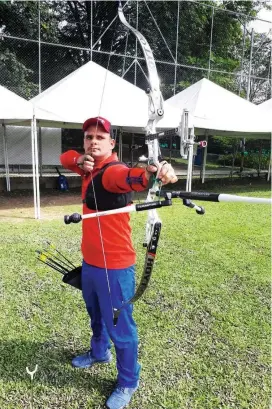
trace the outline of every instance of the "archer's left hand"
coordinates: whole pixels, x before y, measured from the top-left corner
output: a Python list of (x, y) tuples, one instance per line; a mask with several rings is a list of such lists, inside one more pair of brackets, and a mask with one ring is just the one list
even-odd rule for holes
[(157, 174), (157, 178), (160, 179), (163, 185), (170, 183), (176, 183), (178, 179), (172, 166), (168, 162), (164, 161), (163, 161), (158, 164), (158, 166), (152, 165), (147, 165), (146, 168), (145, 174), (147, 179), (149, 180), (150, 176), (155, 173)]

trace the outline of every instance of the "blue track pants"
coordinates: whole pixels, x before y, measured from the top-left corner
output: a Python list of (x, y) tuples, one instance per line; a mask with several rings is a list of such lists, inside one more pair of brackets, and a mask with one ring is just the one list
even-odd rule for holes
[(83, 261), (82, 268), (82, 291), (87, 310), (90, 316), (93, 335), (91, 339), (91, 345), (92, 355), (98, 359), (102, 359), (110, 347), (110, 340), (112, 340), (116, 351), (118, 376), (118, 385), (131, 388), (136, 387), (139, 378), (140, 366), (137, 361), (138, 355), (138, 337), (136, 325), (132, 317), (133, 307), (131, 304), (125, 307), (121, 312), (116, 326), (113, 325), (113, 314), (112, 307), (116, 308), (120, 308), (123, 302), (128, 300), (134, 295), (135, 289), (135, 270), (134, 265), (125, 269), (107, 269), (108, 274), (109, 286), (105, 269), (90, 265)]

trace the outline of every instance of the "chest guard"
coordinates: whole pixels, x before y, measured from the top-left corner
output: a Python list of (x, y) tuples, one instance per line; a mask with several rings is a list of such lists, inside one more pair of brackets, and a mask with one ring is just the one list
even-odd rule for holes
[[(107, 191), (103, 186), (102, 181), (103, 175), (105, 171), (108, 167), (113, 166), (119, 164), (123, 164), (123, 162), (112, 162), (104, 166), (88, 185), (83, 203), (86, 203), (87, 207), (92, 210), (96, 210), (95, 198), (96, 196), (97, 209), (101, 211), (115, 209), (124, 207), (132, 203), (132, 192), (122, 193), (115, 193)], [(95, 191), (95, 196), (94, 198), (94, 194), (93, 187)]]

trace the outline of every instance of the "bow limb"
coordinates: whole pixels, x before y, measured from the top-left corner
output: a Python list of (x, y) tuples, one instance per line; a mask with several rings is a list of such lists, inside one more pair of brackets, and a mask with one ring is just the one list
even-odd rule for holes
[[(146, 62), (148, 71), (149, 83), (149, 87), (150, 87), (147, 91), (149, 101), (148, 104), (148, 122), (146, 128), (146, 135), (153, 134), (156, 132), (156, 125), (158, 121), (162, 118), (164, 114), (163, 99), (160, 89), (160, 82), (153, 54), (151, 49), (147, 41), (143, 35), (135, 28), (130, 25), (126, 19), (124, 15), (122, 5), (120, 0), (119, 2), (118, 13), (120, 20), (124, 26), (134, 34), (138, 40), (141, 46)], [(157, 163), (160, 155), (159, 141), (156, 139), (151, 142), (147, 142), (148, 146), (148, 155), (149, 163)]]
[[(156, 134), (156, 124), (164, 116), (163, 99), (160, 89), (160, 83), (152, 51), (145, 37), (135, 28), (128, 23), (124, 15), (121, 1), (119, 1), (118, 13), (120, 20), (136, 37), (139, 41), (144, 54), (147, 66), (150, 87), (147, 91), (148, 99), (148, 122), (146, 128), (146, 135)], [(120, 309), (114, 309), (114, 325), (117, 324), (118, 317), (121, 311), (124, 307), (137, 301), (142, 296), (146, 289), (150, 280), (154, 264), (162, 224), (156, 209), (148, 210), (148, 218), (146, 228), (146, 239), (144, 245), (147, 249), (143, 273), (138, 287), (133, 297), (123, 303)], [(148, 164), (158, 164), (161, 156), (158, 138), (151, 140), (147, 140), (148, 150)], [(160, 188), (160, 182), (155, 177), (152, 185), (147, 194), (146, 203), (150, 203), (154, 201), (156, 193)]]

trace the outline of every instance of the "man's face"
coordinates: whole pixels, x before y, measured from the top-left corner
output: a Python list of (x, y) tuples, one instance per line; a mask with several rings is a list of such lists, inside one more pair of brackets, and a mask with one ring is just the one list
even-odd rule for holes
[(90, 125), (84, 134), (84, 149), (86, 154), (90, 154), (94, 159), (102, 159), (107, 157), (111, 155), (112, 151), (115, 146), (115, 140), (112, 139), (109, 133), (106, 132), (102, 126), (99, 123), (98, 126), (94, 125)]

